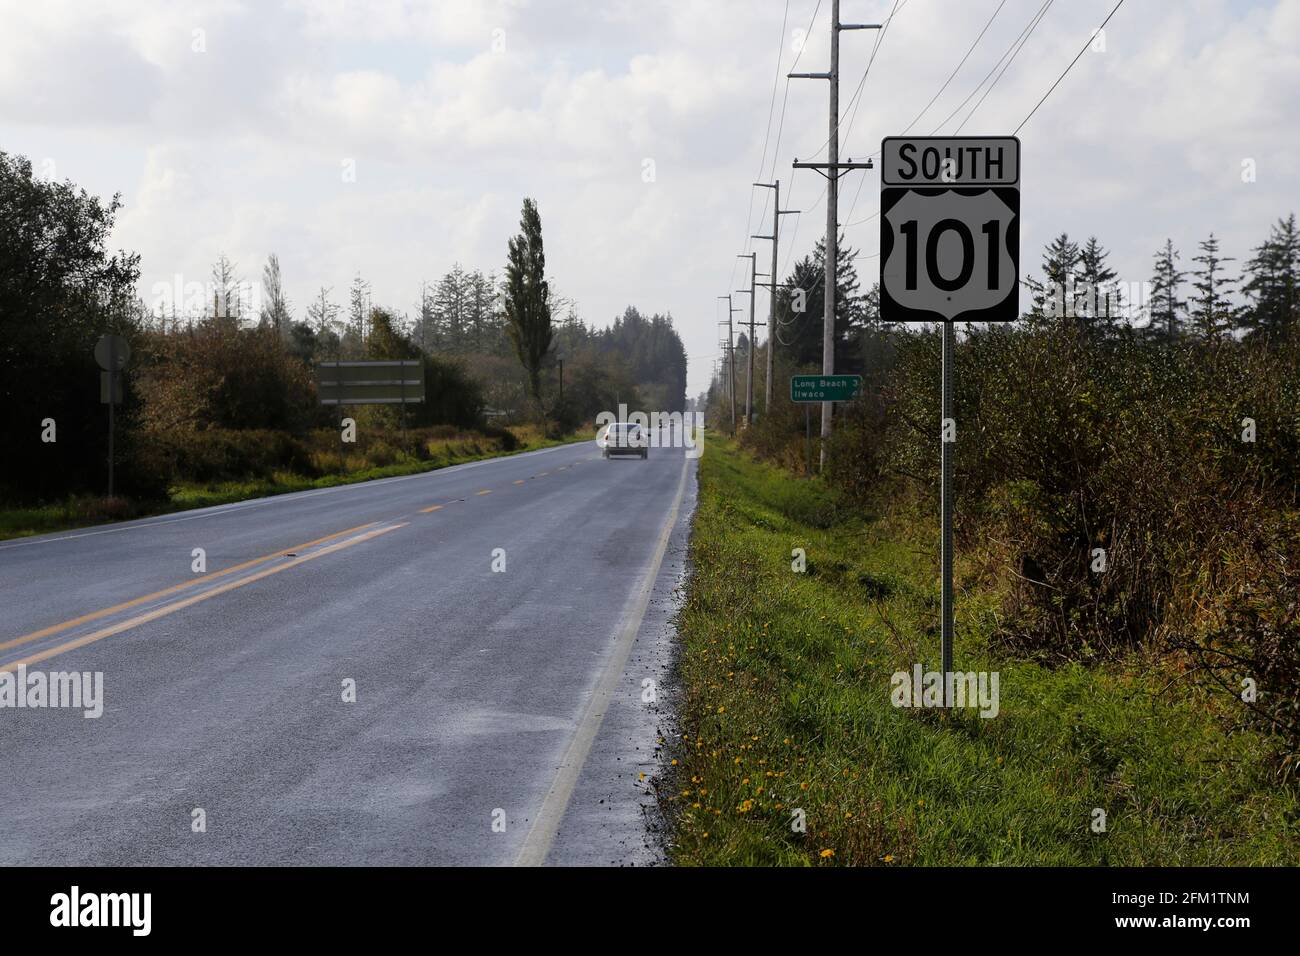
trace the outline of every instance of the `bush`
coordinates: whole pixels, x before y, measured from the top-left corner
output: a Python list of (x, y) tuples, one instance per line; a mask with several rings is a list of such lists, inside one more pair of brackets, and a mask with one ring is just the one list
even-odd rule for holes
[[(1239, 676), (1268, 677), (1270, 702), (1240, 716), (1265, 723), (1277, 734), (1286, 771), (1294, 776), (1300, 747), (1295, 730), (1300, 698), (1300, 654), (1296, 642), (1297, 500), (1300, 496), (1300, 349), (1294, 344), (1274, 348), (1231, 340), (1163, 346), (1124, 328), (1104, 336), (1072, 326), (1030, 329), (1006, 326), (965, 332), (957, 346), (954, 402), (958, 433), (953, 469), (959, 546), (1002, 584), (1001, 640), (1012, 648), (1053, 662), (1114, 656), (1139, 645), (1186, 654), (1216, 681), (1229, 664)], [(941, 335), (933, 331), (895, 334), (888, 373), (859, 401), (840, 408), (825, 479), (853, 501), (883, 507), (909, 501), (938, 513)], [(778, 402), (768, 420), (741, 434), (745, 446), (802, 472), (803, 415), (787, 402)]]
[(180, 479), (206, 483), (210, 482), (273, 478), (274, 471), (285, 470), (313, 477), (318, 473), (314, 457), (304, 442), (284, 432), (258, 429), (234, 430), (209, 428), (201, 430), (177, 430), (154, 434), (158, 449), (170, 459), (172, 472)]

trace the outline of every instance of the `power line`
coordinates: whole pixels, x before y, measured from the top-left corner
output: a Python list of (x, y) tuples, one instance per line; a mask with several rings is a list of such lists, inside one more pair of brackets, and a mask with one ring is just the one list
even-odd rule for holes
[[(1010, 46), (994, 63), (992, 67), (988, 72), (963, 100), (947, 117), (931, 130), (930, 135), (935, 134), (964, 108), (969, 101), (980, 91), (1004, 62), (1009, 66), (1008, 55), (1013, 58), (1033, 30), (1040, 21), (1055, 0), (1044, 0), (1043, 4), (1030, 20)], [(971, 52), (988, 29), (993, 19), (1001, 9), (1001, 3), (977, 38), (976, 42), (962, 59), (962, 64), (969, 57)], [(877, 211), (859, 220), (849, 222), (845, 224), (845, 229), (864, 224), (878, 217), (880, 213)], [(930, 104), (925, 107), (915, 120), (908, 126), (909, 130), (929, 108)], [(961, 67), (961, 62), (957, 68), (945, 83), (944, 88), (948, 85)], [(861, 184), (859, 184), (858, 191), (855, 195), (854, 205), (850, 208), (855, 208), (858, 196), (861, 191)], [(931, 99), (931, 104), (936, 100), (939, 94)], [(879, 150), (871, 156), (879, 156)], [(979, 103), (974, 107), (978, 109)], [(943, 88), (938, 92), (942, 93)]]
[[(778, 53), (774, 75), (772, 94), (769, 105), (769, 114), (767, 118), (764, 145), (760, 158), (760, 166), (757, 178), (761, 180), (766, 163), (769, 143), (771, 134), (772, 120), (775, 110), (775, 99), (781, 73), (781, 61), (784, 54), (784, 45), (789, 12), (789, 0), (786, 0), (780, 36), (778, 44)], [(751, 232), (754, 192), (751, 188), (747, 210), (745, 233), (747, 237)], [(735, 262), (729, 281), (729, 286), (734, 282), (735, 274)], [(784, 103), (783, 105), (781, 124), (784, 122)], [(777, 149), (779, 149), (780, 132), (778, 131)], [(775, 167), (775, 149), (772, 163)], [(748, 248), (748, 238), (746, 238), (746, 248)], [(787, 80), (787, 97), (788, 93), (788, 78)], [(764, 209), (766, 211), (766, 199)]]
[[(894, 16), (906, 4), (908, 0), (895, 0), (894, 5), (876, 37), (875, 43), (867, 65), (854, 92), (845, 107), (844, 114), (849, 117), (849, 123), (844, 132), (844, 138), (847, 139), (852, 126), (866, 81), (881, 40)], [(813, 158), (820, 155), (830, 142), (830, 136), (809, 156)], [(836, 129), (837, 135), (842, 124), (842, 117), (837, 118)]]
[[(1063, 72), (1020, 124), (1016, 128), (1013, 135), (1018, 134), (1020, 130), (1029, 120), (1056, 88), (1081, 57), (1097, 34), (1094, 33), (1085, 44)], [(1103, 30), (1109, 21), (1122, 5), (1125, 0), (1118, 0), (1097, 31)]]
[[(876, 36), (869, 59), (852, 100), (853, 107), (844, 134), (846, 139), (851, 132), (861, 100), (860, 97), (865, 88), (866, 82), (884, 36), (896, 15), (906, 4), (908, 0), (895, 0), (893, 7)], [(794, 241), (800, 220), (796, 220), (791, 239), (791, 245), (787, 253), (786, 267), (789, 267), (790, 259), (794, 254)], [(828, 182), (823, 185), (823, 191), (813, 203), (814, 208), (820, 204), (827, 193)], [(830, 136), (816, 152), (818, 153), (830, 143)], [(854, 203), (850, 208), (850, 217), (857, 200), (856, 193)], [(838, 133), (840, 122), (837, 118), (836, 129)], [(861, 180), (857, 191), (861, 192)]]
[(1003, 67), (966, 117), (954, 132), (954, 135), (960, 132), (971, 119), (1011, 65), (1015, 58), (1027, 43), (1038, 26), (1049, 12), (1054, 0), (1049, 0), (1043, 11), (1032, 24), (1027, 34)]
[(899, 135), (905, 135), (910, 131), (944, 92), (967, 61), (986, 33), (1008, 0), (1000, 0), (996, 8), (976, 38), (947, 79), (926, 105)]
[(998, 59), (986, 75), (957, 107), (943, 120), (932, 129), (929, 135), (935, 135), (945, 125), (955, 117), (984, 86), (1002, 64), (1004, 60), (1016, 50), (1023, 39), (1054, 0), (1046, 0), (1042, 5), (1009, 48)]

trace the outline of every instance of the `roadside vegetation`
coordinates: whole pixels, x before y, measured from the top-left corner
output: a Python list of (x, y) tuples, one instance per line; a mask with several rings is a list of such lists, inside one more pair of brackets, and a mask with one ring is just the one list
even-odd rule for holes
[[(938, 668), (937, 527), (928, 509), (871, 510), (819, 480), (804, 480), (715, 437), (700, 460), (700, 495), (691, 546), (692, 576), (680, 622), (685, 697), (671, 771), (660, 792), (676, 824), (671, 857), (684, 865), (1197, 865), (1300, 864), (1300, 801), (1278, 776), (1274, 738), (1242, 723), (1242, 714), (1225, 696), (1191, 678), (1186, 658), (1137, 647), (1102, 661), (1044, 660), (1008, 653), (1002, 610), (1006, 596), (972, 550), (958, 548), (957, 668), (1001, 672), (998, 716), (893, 707), (890, 697), (893, 672)], [(806, 571), (792, 571), (793, 549), (805, 549)], [(1106, 812), (1106, 832), (1093, 832), (1096, 808)]]
[[(275, 433), (215, 433), (202, 444), (203, 465), (188, 473), (204, 476), (174, 483), (163, 498), (138, 499), (92, 495), (71, 496), (58, 503), (0, 510), (0, 540), (229, 503), (255, 498), (425, 472), (463, 463), (591, 439), (593, 434), (584, 428), (565, 434), (545, 434), (536, 426), (518, 425), (482, 431), (460, 431), (448, 425), (396, 433), (374, 432), (366, 442), (344, 448), (334, 430), (315, 431), (290, 445), (288, 460), (274, 453), (283, 437)], [(258, 455), (268, 444), (273, 453)]]
[[(1033, 307), (1011, 326), (959, 328), (955, 360), (956, 669), (1000, 674), (999, 716), (893, 707), (890, 674), (938, 670), (938, 477), (940, 334), (933, 328), (882, 325), (873, 290), (859, 295), (851, 257), (842, 264), (835, 370), (863, 375), (862, 397), (838, 407), (826, 473), (810, 479), (803, 408), (788, 402), (788, 373), (813, 371), (821, 305), (800, 315), (783, 293), (777, 319), (783, 326), (772, 409), (728, 444), (715, 441), (701, 461), (701, 504), (691, 549), (694, 572), (682, 621), (687, 706), (671, 804), (679, 822), (675, 854), (681, 862), (1252, 864), (1298, 862), (1300, 772), (1300, 233), (1293, 215), (1276, 222), (1234, 276), (1215, 236), (1202, 240), (1186, 272), (1171, 241), (1157, 252), (1145, 302), (1130, 310), (1100, 242), (1059, 236), (1043, 252), (1041, 276), (1027, 276)], [(729, 425), (729, 383), (717, 378), (705, 399), (709, 421)], [(821, 269), (819, 249), (789, 279), (805, 288)], [(806, 549), (807, 571), (791, 570), (794, 548)], [(807, 833), (791, 829), (796, 808), (807, 814)]]

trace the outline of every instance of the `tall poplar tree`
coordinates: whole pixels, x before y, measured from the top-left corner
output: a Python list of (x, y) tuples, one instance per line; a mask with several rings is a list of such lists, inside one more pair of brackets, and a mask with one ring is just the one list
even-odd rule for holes
[(509, 240), (503, 299), (508, 334), (528, 378), (529, 393), (541, 414), (541, 371), (552, 342), (552, 321), (549, 285), (545, 277), (545, 259), (540, 218), (535, 200), (526, 197), (523, 202), (519, 235)]

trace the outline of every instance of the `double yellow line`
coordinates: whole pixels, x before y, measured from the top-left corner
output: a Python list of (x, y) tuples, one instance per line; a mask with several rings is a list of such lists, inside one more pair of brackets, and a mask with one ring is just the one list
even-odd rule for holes
[[(0, 664), (0, 672), (16, 670), (20, 666), (32, 664), (83, 646), (173, 613), (184, 608), (312, 560), (404, 527), (405, 523), (386, 526), (365, 532), (375, 524), (371, 522), (284, 549), (106, 608), (0, 643), (0, 652), (29, 643), (178, 592), (189, 589), (258, 565), (331, 541), (337, 543), (181, 600), (173, 602), (7, 664)], [(349, 535), (356, 535), (341, 541), (335, 541)]]

